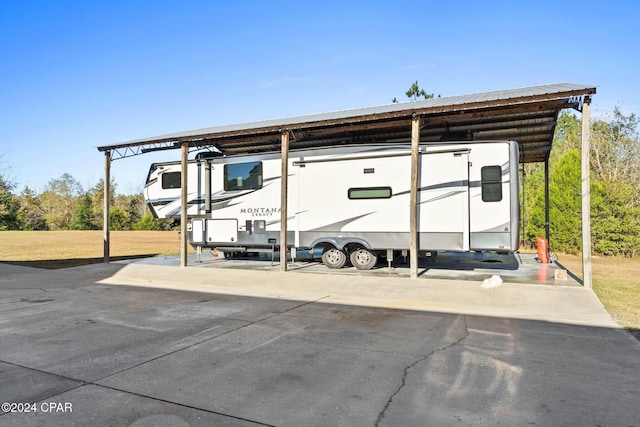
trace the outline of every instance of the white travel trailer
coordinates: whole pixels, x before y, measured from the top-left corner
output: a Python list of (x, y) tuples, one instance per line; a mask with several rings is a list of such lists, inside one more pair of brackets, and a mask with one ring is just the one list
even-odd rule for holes
[[(371, 269), (380, 257), (408, 250), (410, 245), (410, 225), (411, 149), (409, 145), (370, 144), (289, 151), (287, 246), (293, 248), (322, 249), (322, 262), (330, 268), (340, 268), (349, 260), (357, 269)], [(518, 143), (513, 141), (464, 141), (464, 142), (421, 143), (418, 188), (418, 239), (420, 251), (485, 251), (512, 252), (517, 250), (519, 242)], [(281, 158), (279, 152), (247, 155), (207, 157), (200, 155), (188, 162), (188, 219), (189, 241), (194, 247), (214, 248), (222, 252), (249, 252), (275, 248), (280, 244)], [(145, 188), (146, 201), (155, 217), (181, 219), (181, 162), (151, 164)]]

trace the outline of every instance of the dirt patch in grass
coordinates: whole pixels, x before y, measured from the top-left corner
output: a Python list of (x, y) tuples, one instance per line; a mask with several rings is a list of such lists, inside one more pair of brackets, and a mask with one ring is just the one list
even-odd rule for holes
[[(24, 266), (53, 269), (104, 262), (104, 244), (102, 231), (1, 231), (0, 236), (0, 261)], [(179, 233), (175, 231), (111, 231), (110, 236), (110, 260), (117, 260), (179, 254)]]

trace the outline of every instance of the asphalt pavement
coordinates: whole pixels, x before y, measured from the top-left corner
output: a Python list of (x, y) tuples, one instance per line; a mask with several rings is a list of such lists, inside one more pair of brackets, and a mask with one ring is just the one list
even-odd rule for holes
[(427, 272), (418, 279), (405, 278), (399, 271), (381, 269), (370, 274), (310, 271), (316, 267), (285, 272), (223, 264), (213, 260), (183, 268), (165, 259), (95, 265), (49, 271), (0, 263), (0, 399), (2, 403), (1, 426), (188, 426), (533, 426), (640, 426), (640, 344), (611, 319), (593, 292), (570, 281), (536, 280), (526, 283), (512, 275), (529, 267), (496, 270), (505, 280), (500, 287), (488, 289), (480, 287), (490, 268), (476, 276), (442, 278), (443, 273)]

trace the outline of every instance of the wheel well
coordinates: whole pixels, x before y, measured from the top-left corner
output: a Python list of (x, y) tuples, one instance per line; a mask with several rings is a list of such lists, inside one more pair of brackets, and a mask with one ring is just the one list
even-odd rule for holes
[(331, 248), (335, 248), (336, 247), (333, 243), (329, 242), (321, 242), (311, 246), (314, 248), (320, 248), (324, 251)]
[(366, 246), (358, 242), (351, 242), (347, 244), (346, 244), (344, 248), (347, 253), (349, 254), (359, 249), (364, 247), (366, 250)]
[(328, 248), (334, 247), (347, 253), (354, 251), (361, 247), (366, 248), (364, 249), (372, 250), (371, 246), (365, 240), (357, 238), (343, 238), (338, 237), (334, 238), (327, 238), (319, 239), (313, 242), (311, 246), (313, 248), (319, 247), (325, 250)]

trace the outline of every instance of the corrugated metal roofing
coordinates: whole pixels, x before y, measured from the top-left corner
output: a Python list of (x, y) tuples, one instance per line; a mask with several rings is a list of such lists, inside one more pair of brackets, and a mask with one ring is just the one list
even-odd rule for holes
[(517, 140), (521, 148), (521, 162), (533, 162), (544, 161), (549, 154), (558, 115), (562, 109), (571, 108), (580, 109), (584, 98), (596, 92), (595, 87), (566, 83), (559, 83), (530, 87), (440, 98), (294, 117), (204, 128), (98, 147), (99, 151), (111, 151), (114, 159), (152, 151), (179, 148), (185, 141), (193, 148), (214, 146), (226, 154), (236, 154), (279, 151), (282, 131), (290, 131), (290, 149), (377, 142), (394, 142), (403, 143), (410, 141), (411, 119), (415, 114), (421, 118), (421, 141), (433, 141), (459, 139), (470, 137), (477, 140), (510, 139)]

